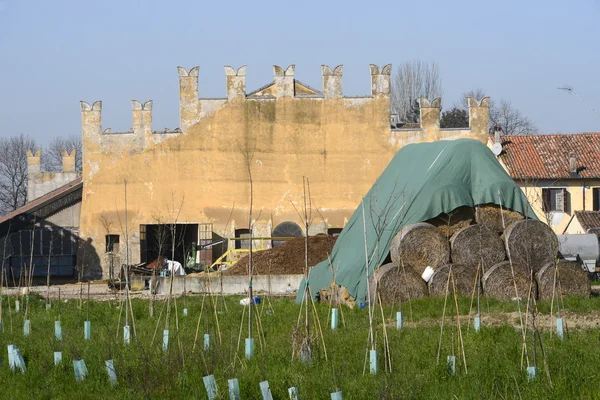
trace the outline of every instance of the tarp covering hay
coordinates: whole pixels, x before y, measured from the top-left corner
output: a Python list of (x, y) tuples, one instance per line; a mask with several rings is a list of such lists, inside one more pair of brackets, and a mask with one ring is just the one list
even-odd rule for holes
[(449, 261), (450, 252), (448, 240), (437, 228), (430, 224), (426, 223), (417, 223), (405, 227), (393, 240), (390, 249), (391, 260), (397, 265), (410, 265), (420, 276), (424, 271), (428, 265), (433, 269), (446, 265)]
[[(281, 245), (272, 249), (254, 252), (253, 255), (254, 275), (301, 274), (305, 274), (305, 238), (298, 238), (287, 241)], [(328, 235), (318, 235), (309, 237), (309, 252), (308, 256), (309, 266), (311, 267), (320, 262), (327, 259), (335, 243), (336, 238)], [(245, 255), (235, 264), (222, 273), (225, 275), (248, 275), (248, 261), (249, 257)]]
[(449, 284), (448, 291), (449, 295), (453, 293), (453, 286), (452, 277), (450, 277), (450, 281), (448, 283), (448, 277), (451, 268), (454, 279), (454, 284), (458, 295), (467, 296), (471, 296), (475, 286), (477, 267), (470, 265), (450, 264), (436, 270), (430, 279), (429, 284), (429, 292), (431, 296), (445, 296), (447, 283)]
[(505, 248), (510, 259), (515, 263), (527, 265), (535, 273), (545, 265), (556, 260), (558, 251), (558, 240), (556, 235), (550, 227), (544, 223), (536, 220), (522, 220), (514, 223), (507, 228), (504, 234)]
[[(511, 265), (509, 261), (505, 261), (493, 266), (484, 273), (482, 282), (484, 294), (492, 298), (500, 300), (512, 300), (518, 297), (525, 300), (528, 298), (531, 279), (527, 271), (527, 267), (522, 265), (513, 263), (514, 277), (514, 283), (511, 269)], [(535, 280), (533, 280), (532, 295), (535, 299), (537, 296), (537, 286)]]
[(377, 282), (377, 291), (381, 298), (382, 303), (391, 304), (427, 296), (427, 287), (425, 281), (411, 268), (407, 266), (401, 267), (393, 263), (388, 263), (375, 270), (373, 274), (369, 279), (370, 290), (369, 299), (372, 303), (374, 301), (375, 285)]
[[(579, 264), (563, 260), (560, 260), (555, 267), (555, 262), (548, 263), (537, 272), (536, 277), (540, 299), (547, 300), (551, 300), (554, 292), (554, 298), (557, 299), (559, 295), (568, 296), (576, 295), (589, 297), (591, 292), (590, 281), (587, 274)], [(555, 275), (556, 275), (556, 291), (554, 291)]]
[(476, 207), (475, 216), (476, 223), (483, 225), (498, 233), (503, 233), (506, 228), (515, 222), (523, 220), (524, 218), (522, 214), (508, 209), (495, 204), (485, 204)]
[(505, 260), (506, 256), (503, 240), (493, 231), (483, 225), (472, 225), (458, 231), (451, 239), (451, 254), (452, 262), (459, 265), (476, 266), (481, 265), (484, 271), (496, 264)]
[[(471, 139), (457, 139), (407, 145), (400, 149), (361, 201), (341, 233), (331, 254), (331, 262), (340, 269), (335, 274), (335, 281), (346, 288), (359, 304), (367, 298), (367, 279), (377, 267), (383, 264), (388, 254), (385, 250), (391, 247), (393, 239), (404, 227), (432, 219), (461, 207), (475, 207), (481, 204), (498, 203), (501, 195), (501, 204), (530, 218), (537, 219), (524, 194), (508, 174), (488, 147), (479, 141)], [(308, 283), (314, 295), (329, 286), (334, 279), (334, 274), (327, 260), (312, 268), (308, 281), (300, 281), (296, 303), (303, 302), (302, 290)], [(380, 229), (383, 216), (385, 229)]]
[(460, 207), (448, 213), (443, 213), (434, 218), (427, 220), (426, 222), (437, 227), (442, 233), (442, 234), (448, 238), (452, 237), (456, 232), (470, 225), (474, 219), (474, 212), (472, 207)]

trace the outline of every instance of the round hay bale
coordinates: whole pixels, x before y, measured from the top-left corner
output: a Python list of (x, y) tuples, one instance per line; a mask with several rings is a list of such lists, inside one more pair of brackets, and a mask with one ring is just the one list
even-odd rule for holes
[(448, 238), (452, 237), (458, 231), (472, 224), (474, 217), (474, 213), (473, 208), (465, 206), (456, 209), (448, 213), (443, 213), (434, 218), (426, 221), (428, 223), (437, 227), (442, 233), (442, 234)]
[(544, 223), (536, 220), (529, 219), (513, 223), (507, 228), (504, 234), (505, 246), (507, 254), (511, 259), (513, 263), (526, 265), (535, 273), (542, 267), (547, 264), (556, 260), (558, 252), (558, 240), (556, 235), (552, 229)]
[(375, 288), (377, 284), (377, 291), (381, 298), (382, 303), (395, 303), (412, 299), (427, 297), (427, 286), (424, 280), (411, 268), (407, 266), (401, 267), (392, 263), (388, 263), (377, 269), (369, 279), (369, 286), (370, 292), (368, 297), (371, 303), (375, 301)]
[[(516, 222), (524, 219), (523, 215), (519, 213), (494, 204), (485, 204), (476, 206), (475, 217), (476, 223), (483, 225), (500, 234), (504, 232), (505, 228)], [(504, 224), (502, 223), (504, 218)]]
[[(591, 285), (586, 271), (578, 264), (564, 260), (560, 260), (555, 266), (554, 262), (549, 263), (540, 269), (536, 275), (540, 299), (547, 300), (551, 300), (554, 292), (554, 298), (557, 299), (559, 295), (566, 296), (570, 296), (575, 295), (589, 297), (591, 292)], [(554, 290), (555, 278), (556, 273), (556, 290)]]
[(450, 281), (448, 283), (448, 276), (451, 268), (454, 276), (454, 283), (457, 293), (462, 296), (471, 296), (474, 288), (476, 277), (477, 267), (471, 265), (449, 264), (436, 270), (432, 276), (428, 284), (429, 288), (429, 292), (431, 296), (445, 296), (446, 292), (446, 285), (448, 284), (448, 292), (451, 296), (453, 292), (453, 286), (452, 277), (450, 277)]
[[(493, 266), (484, 273), (482, 283), (484, 293), (488, 296), (500, 300), (512, 300), (518, 297), (525, 300), (528, 298), (531, 280), (527, 267), (523, 265), (513, 263), (514, 279), (511, 270), (511, 266), (509, 261), (504, 261)], [(537, 298), (537, 286), (534, 279), (532, 289), (532, 297)], [(517, 292), (515, 292), (515, 283)]]
[(426, 223), (417, 223), (406, 227), (394, 237), (390, 250), (391, 258), (394, 264), (402, 266), (410, 265), (420, 276), (424, 271), (428, 265), (434, 270), (444, 265), (448, 264), (450, 253), (448, 240), (437, 228), (430, 224)]
[(484, 271), (496, 264), (505, 260), (506, 256), (503, 240), (493, 231), (483, 225), (472, 225), (458, 231), (450, 240), (451, 248), (451, 256), (453, 264), (473, 266), (477, 268), (480, 264)]

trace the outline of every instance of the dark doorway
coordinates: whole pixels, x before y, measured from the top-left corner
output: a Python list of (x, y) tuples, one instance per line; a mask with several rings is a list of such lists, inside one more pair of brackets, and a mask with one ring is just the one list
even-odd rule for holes
[[(140, 225), (141, 258), (142, 262), (150, 263), (161, 257), (168, 259), (173, 259), (179, 262), (184, 266), (186, 265), (186, 260), (195, 253), (191, 250), (198, 242), (199, 224), (154, 224), (150, 225)], [(172, 254), (173, 248), (173, 244), (175, 245), (174, 258)]]

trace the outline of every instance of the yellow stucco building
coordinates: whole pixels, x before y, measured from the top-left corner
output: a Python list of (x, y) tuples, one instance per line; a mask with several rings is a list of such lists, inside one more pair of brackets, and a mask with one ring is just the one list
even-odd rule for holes
[[(188, 70), (178, 66), (180, 115), (179, 128), (154, 131), (152, 125), (152, 101), (142, 102), (132, 101), (132, 127), (128, 132), (114, 133), (102, 126), (102, 102), (81, 103), (83, 151), (83, 195), (79, 236), (88, 242), (88, 251), (98, 253), (100, 262), (90, 262), (84, 253), (79, 256), (90, 276), (107, 275), (109, 265), (116, 256), (120, 262), (149, 262), (157, 256), (160, 243), (160, 226), (176, 223), (181, 241), (177, 243), (179, 254), (191, 243), (206, 243), (219, 238), (238, 237), (248, 233), (250, 204), (250, 174), (252, 179), (252, 219), (254, 235), (267, 237), (276, 232), (290, 232), (289, 226), (303, 226), (297, 211), (301, 209), (303, 194), (303, 177), (309, 178), (312, 209), (311, 235), (342, 228), (364, 195), (387, 165), (397, 150), (406, 144), (444, 139), (473, 138), (486, 143), (489, 99), (469, 99), (469, 127), (464, 129), (440, 129), (441, 99), (421, 99), (420, 127), (413, 129), (395, 129), (390, 126), (390, 83), (391, 64), (380, 67), (371, 64), (365, 79), (371, 79), (371, 93), (361, 97), (343, 97), (342, 65), (334, 68), (322, 65), (322, 88), (317, 90), (295, 79), (295, 66), (286, 67), (273, 66), (274, 81), (254, 92), (246, 93), (246, 66), (237, 69), (225, 67), (226, 96), (219, 99), (199, 99), (198, 66)], [(210, 262), (221, 249), (201, 253), (204, 262)]]

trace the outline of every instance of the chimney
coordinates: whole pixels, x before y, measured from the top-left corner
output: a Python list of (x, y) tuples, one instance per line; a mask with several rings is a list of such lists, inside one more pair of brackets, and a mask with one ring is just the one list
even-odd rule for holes
[(494, 143), (500, 143), (500, 137), (502, 133), (502, 130), (500, 126), (496, 125), (494, 127)]
[(569, 164), (569, 175), (571, 178), (575, 178), (579, 177), (577, 162), (577, 157), (575, 154), (571, 153), (568, 160)]

